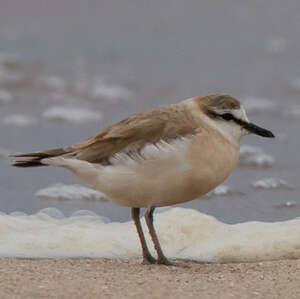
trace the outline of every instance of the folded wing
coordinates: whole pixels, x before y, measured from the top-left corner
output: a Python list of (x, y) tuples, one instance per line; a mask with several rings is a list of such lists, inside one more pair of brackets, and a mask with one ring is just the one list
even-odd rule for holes
[(18, 167), (29, 167), (44, 166), (42, 159), (60, 156), (74, 158), (92, 163), (98, 163), (104, 165), (109, 165), (109, 159), (117, 153), (124, 152), (129, 154), (138, 152), (147, 144), (155, 144), (162, 140), (168, 142), (176, 138), (194, 134), (199, 129), (194, 120), (193, 116), (181, 105), (176, 104), (163, 107), (143, 113), (138, 113), (115, 124), (106, 128), (96, 135), (81, 142), (68, 147), (23, 154), (13, 155), (16, 159), (12, 165)]

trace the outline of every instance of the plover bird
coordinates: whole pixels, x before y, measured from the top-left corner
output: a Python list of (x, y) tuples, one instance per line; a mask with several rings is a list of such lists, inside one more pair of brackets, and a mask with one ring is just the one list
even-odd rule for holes
[[(156, 207), (168, 206), (192, 200), (201, 196), (212, 190), (227, 178), (236, 166), (238, 160), (240, 144), (243, 137), (251, 133), (265, 137), (274, 137), (273, 133), (250, 122), (238, 100), (226, 94), (214, 94), (205, 96), (191, 98), (176, 104), (172, 104), (134, 115), (108, 127), (95, 136), (71, 146), (24, 154), (13, 155), (17, 158), (12, 165), (18, 167), (53, 166), (67, 168), (93, 189), (103, 192), (117, 205), (131, 207), (131, 212), (142, 247), (143, 259), (145, 263), (171, 264), (164, 254), (153, 225), (153, 212)], [(152, 256), (147, 246), (140, 220), (140, 208), (146, 208), (145, 218), (157, 255), (157, 259)]]

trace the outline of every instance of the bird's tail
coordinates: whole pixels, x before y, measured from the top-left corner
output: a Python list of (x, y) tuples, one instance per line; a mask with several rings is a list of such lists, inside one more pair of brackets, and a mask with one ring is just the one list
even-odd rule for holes
[(59, 149), (53, 149), (37, 152), (36, 152), (21, 154), (9, 155), (14, 158), (17, 158), (13, 161), (12, 166), (19, 167), (31, 167), (48, 166), (42, 162), (42, 160), (47, 158), (51, 158), (64, 155), (68, 153), (67, 149), (61, 148), (57, 148)]

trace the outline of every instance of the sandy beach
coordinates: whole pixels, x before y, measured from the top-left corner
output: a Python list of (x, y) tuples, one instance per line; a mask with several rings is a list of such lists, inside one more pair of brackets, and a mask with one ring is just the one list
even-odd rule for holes
[(140, 260), (81, 259), (57, 259), (41, 260), (19, 259), (0, 259), (0, 298), (144, 298), (238, 298), (300, 298), (300, 260), (288, 260), (254, 263), (218, 264), (204, 264), (191, 261), (176, 261), (176, 266), (171, 267), (158, 265), (142, 265)]

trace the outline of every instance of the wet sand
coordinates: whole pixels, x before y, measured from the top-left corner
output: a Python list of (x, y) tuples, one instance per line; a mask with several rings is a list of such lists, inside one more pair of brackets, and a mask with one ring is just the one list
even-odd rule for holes
[(172, 267), (157, 265), (142, 265), (139, 260), (82, 259), (62, 259), (40, 260), (16, 259), (0, 259), (0, 298), (7, 298), (203, 298), (265, 298), (300, 298), (300, 260), (288, 260), (254, 263), (218, 264), (203, 264), (190, 261), (176, 261), (177, 266)]

